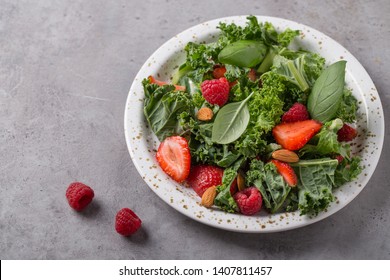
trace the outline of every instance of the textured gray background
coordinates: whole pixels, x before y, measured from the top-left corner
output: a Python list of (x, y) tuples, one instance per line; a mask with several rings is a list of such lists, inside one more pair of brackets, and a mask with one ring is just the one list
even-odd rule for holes
[[(145, 60), (164, 42), (182, 30), (204, 21), (231, 15), (252, 14), (276, 16), (294, 20), (313, 27), (334, 38), (354, 54), (367, 70), (377, 87), (385, 110), (388, 136), (390, 117), (387, 111), (390, 105), (389, 83), (390, 4), (389, 0), (329, 1), (204, 1), (108, 1), (104, 0), (76, 1), (51, 0), (33, 1), (0, 0), (0, 259), (189, 259), (193, 258), (294, 259), (390, 259), (390, 217), (389, 137), (386, 138), (383, 153), (377, 169), (369, 184), (356, 199), (341, 211), (323, 221), (301, 229), (276, 234), (244, 234), (227, 232), (209, 227), (191, 220), (174, 210), (157, 197), (146, 185), (138, 174), (128, 154), (123, 131), (123, 117), (126, 97), (133, 78)], [(95, 188), (96, 200), (84, 213), (78, 214), (71, 210), (67, 204), (64, 194), (69, 183), (77, 179)], [(124, 238), (116, 234), (113, 225), (116, 211), (124, 206), (135, 210), (143, 221), (143, 229), (131, 238)]]

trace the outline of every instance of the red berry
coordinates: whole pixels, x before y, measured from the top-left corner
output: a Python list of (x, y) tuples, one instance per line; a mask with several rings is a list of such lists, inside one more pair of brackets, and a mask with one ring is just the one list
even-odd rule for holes
[(230, 89), (228, 80), (224, 77), (221, 78), (212, 80), (206, 80), (201, 84), (201, 88), (202, 94), (206, 101), (213, 105), (223, 106), (228, 100), (229, 94)]
[(344, 124), (342, 128), (337, 132), (338, 136), (338, 141), (341, 142), (343, 141), (348, 142), (353, 140), (357, 135), (357, 130), (349, 125), (348, 124)]
[(189, 148), (187, 140), (185, 138), (178, 136), (172, 136), (167, 138), (162, 142), (161, 142), (156, 155), (156, 158), (164, 172), (174, 179), (175, 181), (180, 182), (184, 181), (188, 176), (190, 171), (191, 161), (191, 157)]
[(222, 181), (223, 173), (223, 169), (215, 166), (207, 165), (198, 165), (192, 167), (190, 174), (187, 179), (187, 184), (192, 188), (201, 198), (203, 194), (209, 187), (221, 185)]
[(245, 215), (253, 215), (260, 211), (262, 204), (262, 197), (260, 191), (255, 187), (249, 187), (235, 194), (234, 197), (235, 200), (241, 213)]
[(139, 218), (131, 209), (127, 208), (123, 208), (116, 214), (115, 227), (116, 231), (120, 234), (126, 236), (128, 236), (136, 232), (141, 226), (142, 221)]
[(339, 155), (338, 155), (334, 158), (338, 160), (338, 164), (341, 164), (343, 162), (344, 158), (343, 156)]
[(94, 196), (94, 191), (88, 186), (82, 183), (78, 182), (73, 182), (75, 183), (71, 183), (67, 189), (66, 193), (66, 197), (70, 206), (77, 211), (80, 211), (84, 209), (92, 200)]
[(273, 160), (270, 161), (276, 166), (278, 172), (284, 179), (287, 183), (288, 185), (292, 187), (297, 185), (298, 181), (297, 177), (293, 169), (288, 163), (273, 159)]
[(252, 68), (248, 73), (248, 78), (253, 82), (255, 82), (257, 78), (256, 75), (256, 70)]
[(224, 76), (226, 72), (226, 68), (223, 66), (218, 67), (214, 68), (213, 72), (213, 76), (216, 80), (217, 79), (224, 77)]
[(282, 123), (274, 127), (272, 132), (275, 139), (277, 143), (281, 145), (284, 148), (292, 151), (301, 149), (317, 132), (321, 129), (322, 125), (320, 122), (313, 120), (307, 120), (291, 123)]
[(287, 123), (295, 122), (300, 121), (308, 120), (309, 118), (309, 114), (306, 108), (303, 104), (299, 103), (295, 103), (288, 111), (283, 114), (282, 118), (282, 122)]

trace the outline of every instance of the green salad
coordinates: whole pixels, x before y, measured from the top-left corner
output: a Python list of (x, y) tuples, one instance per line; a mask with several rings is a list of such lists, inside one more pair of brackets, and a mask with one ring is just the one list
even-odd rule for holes
[[(145, 93), (144, 114), (150, 128), (161, 142), (157, 156), (161, 168), (176, 181), (198, 184), (194, 189), (202, 198), (202, 205), (208, 199), (207, 207), (213, 206), (226, 211), (252, 215), (262, 210), (272, 213), (299, 210), (301, 215), (316, 215), (325, 210), (335, 199), (333, 191), (347, 182), (354, 180), (361, 173), (360, 157), (352, 154), (349, 142), (357, 136), (358, 132), (354, 125), (357, 114), (357, 101), (345, 84), (345, 73), (346, 61), (339, 61), (329, 65), (319, 54), (300, 49), (288, 48), (301, 31), (288, 29), (278, 32), (270, 22), (259, 22), (255, 16), (248, 16), (246, 25), (219, 23), (220, 36), (212, 43), (189, 43), (185, 46), (186, 60), (177, 70), (169, 83), (159, 81), (151, 76), (142, 80)], [(255, 211), (246, 211), (242, 206), (242, 200), (249, 198), (252, 193), (244, 193), (249, 188), (260, 195), (260, 203), (257, 197)], [(220, 179), (212, 175), (207, 176), (193, 170), (199, 165), (221, 170)], [(205, 191), (210, 187), (214, 187), (213, 191)], [(180, 138), (186, 141), (173, 142)]]

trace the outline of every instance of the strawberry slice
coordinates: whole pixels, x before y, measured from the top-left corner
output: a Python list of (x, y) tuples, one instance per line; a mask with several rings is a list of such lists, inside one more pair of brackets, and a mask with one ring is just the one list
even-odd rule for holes
[[(148, 78), (151, 84), (157, 84), (159, 86), (166, 85), (169, 83), (161, 81), (160, 81), (156, 79), (153, 76), (149, 76)], [(175, 90), (178, 91), (185, 91), (185, 86), (175, 85), (173, 86), (175, 86)]]
[(277, 160), (274, 159), (270, 161), (276, 166), (278, 173), (282, 176), (289, 186), (293, 187), (297, 185), (298, 181), (297, 177), (292, 167), (287, 163)]
[(209, 187), (221, 185), (222, 181), (223, 173), (223, 169), (215, 166), (207, 165), (198, 165), (192, 167), (190, 174), (187, 179), (187, 184), (192, 188), (201, 198), (203, 194)]
[(167, 174), (173, 179), (178, 182), (183, 182), (188, 176), (190, 171), (191, 163), (191, 157), (189, 148), (187, 140), (185, 138), (178, 136), (172, 136), (167, 138), (162, 142), (161, 142), (156, 155), (156, 158), (160, 166), (166, 174)]
[(278, 125), (274, 127), (272, 132), (275, 139), (277, 143), (281, 145), (284, 148), (290, 150), (299, 150), (321, 129), (322, 125), (320, 122), (313, 120), (306, 120), (290, 123), (283, 123)]

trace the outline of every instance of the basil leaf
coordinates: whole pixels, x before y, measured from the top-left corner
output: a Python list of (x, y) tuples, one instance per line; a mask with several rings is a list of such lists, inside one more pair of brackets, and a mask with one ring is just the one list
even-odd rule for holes
[(312, 118), (324, 123), (334, 118), (337, 112), (340, 105), (343, 94), (344, 85), (345, 81), (345, 71), (346, 61), (338, 61), (330, 66), (322, 72), (318, 79), (315, 82), (311, 93), (308, 98), (308, 102), (307, 104), (308, 110)]
[(239, 138), (243, 133), (245, 131), (250, 119), (250, 115), (248, 107), (247, 102), (254, 93), (253, 91), (246, 99), (240, 102), (231, 103), (226, 105), (220, 109), (216, 117), (213, 125), (212, 134), (212, 141), (221, 144), (227, 144), (232, 142)]
[(259, 64), (264, 58), (267, 51), (267, 47), (264, 43), (260, 41), (245, 40), (241, 40), (228, 45), (222, 49), (218, 56), (218, 61), (224, 64), (229, 64), (241, 67), (253, 67)]

